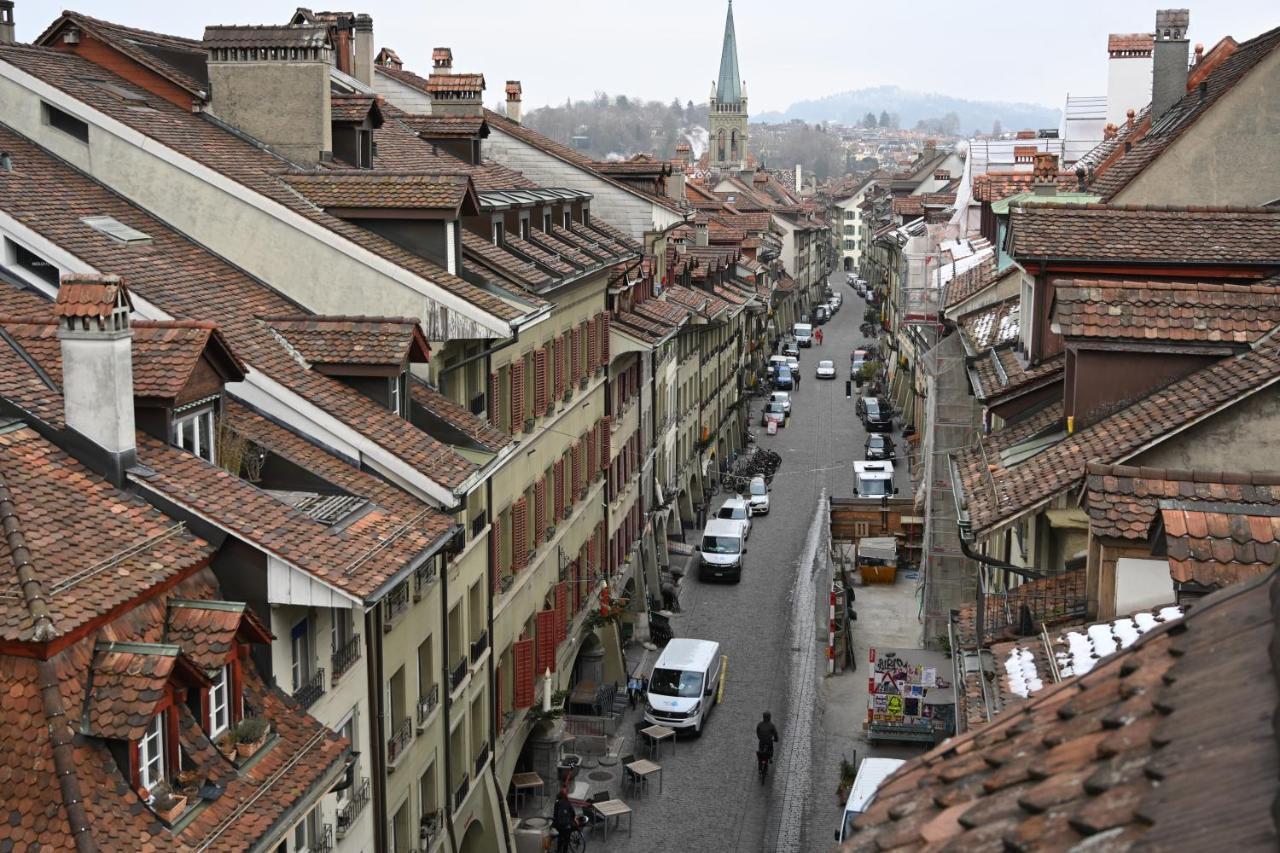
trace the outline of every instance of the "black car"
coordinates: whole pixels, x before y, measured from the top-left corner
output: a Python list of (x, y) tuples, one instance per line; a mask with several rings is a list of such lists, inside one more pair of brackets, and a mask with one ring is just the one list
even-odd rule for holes
[(895, 449), (893, 441), (889, 436), (882, 433), (870, 433), (867, 437), (865, 444), (865, 459), (869, 461), (890, 460), (894, 458)]
[(870, 432), (888, 432), (892, 430), (892, 412), (887, 399), (874, 397), (862, 397), (857, 400), (856, 412), (866, 430)]
[(782, 354), (788, 356), (793, 356), (797, 358), (800, 356), (800, 349), (796, 339), (790, 339), (784, 343), (782, 350)]

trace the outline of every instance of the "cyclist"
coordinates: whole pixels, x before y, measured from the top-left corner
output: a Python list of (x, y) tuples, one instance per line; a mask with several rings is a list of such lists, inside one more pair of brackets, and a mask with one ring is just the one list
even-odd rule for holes
[(756, 734), (758, 744), (757, 757), (763, 771), (772, 757), (775, 743), (780, 741), (777, 729), (771, 720), (771, 715), (770, 711), (765, 711), (761, 722), (757, 723)]
[(552, 824), (558, 833), (557, 844), (557, 853), (568, 853), (573, 832), (577, 826), (577, 820), (574, 808), (565, 790), (561, 789), (558, 794), (554, 809)]

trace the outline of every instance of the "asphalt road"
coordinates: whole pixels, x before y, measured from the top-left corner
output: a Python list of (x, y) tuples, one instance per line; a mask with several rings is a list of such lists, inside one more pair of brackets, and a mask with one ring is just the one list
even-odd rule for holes
[[(639, 801), (633, 835), (615, 831), (609, 839), (609, 850), (658, 851), (767, 851), (825, 850), (830, 848), (829, 807), (822, 810), (820, 819), (810, 814), (814, 793), (814, 757), (812, 731), (817, 709), (817, 661), (825, 646), (825, 624), (815, 626), (816, 587), (812, 569), (823, 519), (816, 516), (823, 494), (852, 494), (852, 460), (861, 459), (865, 435), (854, 414), (854, 400), (844, 397), (850, 352), (865, 342), (858, 331), (864, 305), (839, 274), (831, 280), (844, 297), (843, 309), (823, 328), (824, 345), (801, 350), (802, 385), (793, 395), (793, 413), (787, 426), (771, 437), (759, 426), (760, 402), (752, 406), (752, 429), (761, 445), (779, 452), (784, 460), (771, 486), (771, 514), (753, 519), (741, 584), (703, 583), (691, 574), (680, 588), (683, 611), (673, 619), (676, 636), (718, 640), (729, 658), (723, 702), (714, 710), (701, 739), (683, 739), (663, 757), (664, 793)], [(774, 771), (763, 787), (755, 775), (754, 728), (766, 708), (771, 711), (782, 735)], [(839, 375), (835, 381), (815, 379), (816, 362), (825, 357), (835, 361)], [(714, 496), (713, 509), (727, 496)]]

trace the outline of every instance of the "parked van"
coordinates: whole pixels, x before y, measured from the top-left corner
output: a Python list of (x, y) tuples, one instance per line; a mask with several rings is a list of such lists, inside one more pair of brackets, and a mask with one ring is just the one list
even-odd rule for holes
[(893, 481), (894, 469), (891, 461), (868, 461), (854, 461), (854, 497), (859, 498), (879, 499), (894, 494)]
[(813, 328), (810, 323), (795, 323), (793, 327), (793, 333), (800, 347), (812, 347), (812, 336)]
[(745, 552), (745, 540), (743, 528), (740, 522), (736, 520), (713, 518), (706, 523), (699, 546), (699, 576), (701, 580), (728, 578), (736, 582), (741, 581), (742, 559)]
[(676, 638), (668, 642), (650, 674), (644, 713), (644, 721), (678, 730), (691, 730), (699, 736), (710, 711), (717, 703), (723, 664), (720, 644), (714, 641)]
[(849, 838), (853, 831), (853, 821), (869, 807), (879, 786), (899, 767), (906, 762), (902, 759), (882, 758), (864, 758), (859, 767), (846, 804), (841, 825), (835, 833), (835, 841), (841, 842)]

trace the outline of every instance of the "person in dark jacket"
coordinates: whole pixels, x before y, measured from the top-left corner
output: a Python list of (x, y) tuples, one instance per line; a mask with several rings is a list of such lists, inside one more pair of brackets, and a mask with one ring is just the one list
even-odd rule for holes
[(553, 813), (552, 826), (558, 831), (557, 848), (558, 853), (567, 853), (570, 849), (570, 841), (571, 835), (576, 825), (576, 814), (573, 806), (570, 802), (565, 790), (561, 789), (558, 794)]
[(758, 744), (758, 754), (763, 757), (772, 758), (774, 743), (779, 742), (779, 737), (776, 726), (771, 722), (771, 715), (770, 711), (765, 711), (761, 722), (757, 724), (756, 733)]

